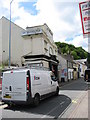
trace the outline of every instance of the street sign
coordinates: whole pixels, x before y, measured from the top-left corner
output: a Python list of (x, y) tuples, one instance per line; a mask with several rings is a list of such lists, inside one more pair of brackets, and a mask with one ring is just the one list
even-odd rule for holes
[(79, 3), (80, 13), (82, 25), (83, 34), (86, 38), (87, 35), (87, 38), (89, 34), (90, 36), (90, 0), (87, 0), (89, 1)]

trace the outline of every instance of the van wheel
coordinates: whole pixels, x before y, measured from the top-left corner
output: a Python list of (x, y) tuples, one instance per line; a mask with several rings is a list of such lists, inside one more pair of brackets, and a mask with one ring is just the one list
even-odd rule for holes
[(56, 92), (56, 94), (54, 95), (58, 96), (59, 94), (59, 87), (57, 87)]
[(37, 93), (37, 96), (36, 94), (33, 100), (34, 106), (38, 106), (40, 102), (40, 97)]

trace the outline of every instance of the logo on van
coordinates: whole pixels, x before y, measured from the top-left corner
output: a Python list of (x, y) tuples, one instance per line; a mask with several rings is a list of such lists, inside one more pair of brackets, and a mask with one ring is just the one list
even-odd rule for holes
[(40, 78), (41, 77), (34, 76), (34, 80), (39, 80)]

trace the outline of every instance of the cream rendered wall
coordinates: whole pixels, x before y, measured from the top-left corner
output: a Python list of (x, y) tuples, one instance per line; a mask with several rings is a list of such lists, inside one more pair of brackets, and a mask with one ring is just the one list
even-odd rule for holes
[(53, 38), (53, 33), (52, 32), (46, 24), (42, 25), (43, 32), (44, 30), (45, 32), (47, 35), (47, 36), (50, 41), (50, 42), (54, 43)]
[[(52, 48), (53, 52), (52, 56), (53, 55), (56, 55), (57, 57), (57, 45), (56, 47), (55, 43), (50, 42), (50, 40), (46, 39), (48, 38), (43, 35), (43, 44), (44, 48), (43, 46), (44, 53), (45, 55), (50, 56), (50, 48)], [(44, 39), (47, 43), (47, 53), (45, 52)]]
[(26, 55), (40, 55), (44, 53), (43, 48), (43, 39), (41, 35), (34, 35), (30, 36), (26, 36), (22, 38), (25, 39), (23, 41), (23, 54)]
[(43, 65), (44, 67), (49, 68), (49, 64), (48, 61), (43, 61)]
[[(53, 39), (53, 33), (52, 32), (46, 24), (43, 24), (45, 25), (30, 27), (26, 28), (27, 33), (28, 32), (35, 33), (36, 31), (41, 29), (43, 32), (44, 33), (35, 35), (34, 34), (30, 36), (32, 36), (32, 47), (33, 45), (32, 50), (32, 54), (35, 54), (33, 55), (38, 54), (44, 54), (48, 56), (50, 56), (50, 46), (52, 48), (53, 52), (52, 56), (53, 55), (56, 55), (57, 57), (57, 47), (54, 42)], [(44, 44), (44, 39), (47, 43), (47, 52), (46, 52)], [(26, 35), (24, 38), (28, 39), (27, 38)]]
[(2, 19), (0, 19), (0, 64), (2, 64)]
[[(16, 64), (22, 65), (21, 64), (21, 57), (23, 54), (23, 37), (22, 39), (21, 34), (23, 30), (23, 29), (13, 23), (11, 25), (11, 63)], [(7, 19), (3, 17), (2, 20), (2, 36), (3, 44), (2, 42), (3, 48), (2, 47), (3, 51), (6, 51), (4, 52), (3, 53), (3, 62), (7, 62), (9, 59), (9, 20), (7, 20)]]
[(46, 24), (45, 24), (42, 26), (43, 32), (44, 30), (47, 35), (48, 47), (49, 50), (50, 46), (53, 50), (53, 55), (56, 55), (57, 57), (57, 47), (54, 42), (53, 37), (53, 33), (52, 32)]
[(23, 52), (24, 57), (25, 55), (29, 55), (32, 54), (32, 39), (31, 38), (27, 36), (28, 37), (23, 38), (23, 51), (22, 49)]
[(8, 64), (9, 54), (9, 48), (8, 50), (9, 46), (9, 23), (7, 19), (3, 17), (2, 18), (2, 62), (5, 63), (7, 62)]
[(18, 26), (14, 24), (12, 24), (12, 34), (11, 39), (12, 37), (12, 41), (11, 44), (12, 42), (11, 46), (12, 44), (11, 50), (12, 48), (11, 55), (11, 59), (13, 63), (21, 65), (21, 58), (23, 55), (23, 44), (24, 46), (23, 41), (24, 43), (23, 38), (21, 35), (21, 34), (23, 30), (23, 29)]
[(39, 55), (44, 54), (43, 47), (44, 47), (43, 44), (43, 38), (39, 35), (37, 35), (33, 37), (32, 40), (32, 54), (35, 55)]

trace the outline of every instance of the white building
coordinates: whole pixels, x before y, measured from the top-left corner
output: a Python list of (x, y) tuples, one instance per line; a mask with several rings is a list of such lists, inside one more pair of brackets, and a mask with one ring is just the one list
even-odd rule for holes
[[(46, 67), (52, 69), (52, 67), (53, 65), (56, 70), (57, 68), (58, 63), (57, 56), (57, 47), (54, 42), (53, 39), (53, 34), (49, 27), (46, 24), (38, 26), (30, 27), (26, 27), (28, 28), (24, 29), (18, 26), (12, 22), (11, 25), (11, 64), (18, 64), (20, 67), (23, 64), (34, 64)], [(4, 64), (8, 63), (9, 57), (9, 28), (10, 22), (7, 18), (3, 17), (0, 20), (0, 61), (1, 65), (3, 62)]]
[[(11, 61), (13, 64), (17, 64), (21, 65), (21, 58), (23, 54), (24, 50), (23, 44), (24, 46), (25, 42), (22, 37), (21, 34), (22, 33), (24, 29), (23, 29), (15, 24), (13, 23), (11, 23)], [(9, 20), (4, 17), (3, 16), (0, 20), (0, 63), (3, 64), (1, 63), (7, 64), (9, 59), (9, 22), (10, 24)]]
[(77, 60), (74, 60), (79, 63), (80, 67), (80, 71), (79, 69), (80, 73), (80, 77), (82, 77), (83, 76), (85, 71), (87, 68), (86, 64), (87, 60), (88, 59), (81, 59)]

